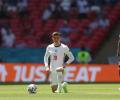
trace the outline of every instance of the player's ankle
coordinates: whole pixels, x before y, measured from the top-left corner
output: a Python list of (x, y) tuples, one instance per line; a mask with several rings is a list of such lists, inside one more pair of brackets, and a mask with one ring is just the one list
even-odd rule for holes
[(62, 87), (67, 86), (68, 83), (67, 82), (63, 82), (62, 85)]

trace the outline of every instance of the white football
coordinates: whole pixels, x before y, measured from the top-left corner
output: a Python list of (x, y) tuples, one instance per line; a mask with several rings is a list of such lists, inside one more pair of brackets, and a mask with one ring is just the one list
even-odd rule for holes
[(32, 84), (28, 85), (27, 89), (29, 93), (36, 93), (37, 91), (37, 86), (35, 84)]

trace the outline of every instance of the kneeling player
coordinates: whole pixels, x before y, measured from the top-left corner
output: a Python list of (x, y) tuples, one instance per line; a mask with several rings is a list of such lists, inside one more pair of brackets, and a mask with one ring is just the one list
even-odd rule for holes
[[(50, 74), (51, 84), (52, 91), (53, 93), (55, 92), (60, 93), (63, 87), (64, 92), (67, 93), (68, 91), (66, 86), (67, 84), (68, 83), (64, 82), (63, 83), (64, 71), (66, 65), (71, 63), (74, 59), (73, 55), (69, 50), (69, 48), (65, 45), (61, 43), (60, 38), (61, 40), (60, 33), (58, 32), (54, 32), (52, 35), (52, 37), (53, 43), (49, 45), (48, 46), (46, 50), (45, 56), (44, 57), (44, 61), (46, 69), (46, 72), (47, 70)], [(66, 54), (68, 57), (67, 63), (66, 61), (64, 64), (64, 61)], [(50, 56), (50, 64), (48, 64), (48, 60)]]

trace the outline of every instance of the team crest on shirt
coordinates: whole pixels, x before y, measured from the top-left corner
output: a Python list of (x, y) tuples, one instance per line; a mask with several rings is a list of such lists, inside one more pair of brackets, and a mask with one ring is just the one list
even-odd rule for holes
[(55, 54), (59, 51), (54, 49), (52, 52), (52, 50), (48, 52), (50, 52), (50, 54)]
[(55, 49), (55, 53), (56, 52), (59, 50)]

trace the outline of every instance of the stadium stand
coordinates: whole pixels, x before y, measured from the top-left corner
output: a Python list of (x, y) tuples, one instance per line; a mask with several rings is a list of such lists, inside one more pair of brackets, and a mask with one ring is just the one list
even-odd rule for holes
[[(5, 2), (2, 0), (0, 0), (0, 11), (6, 13), (0, 16), (8, 16), (6, 17), (0, 17), (0, 26), (2, 27), (5, 25), (9, 26), (9, 27), (12, 31), (12, 33), (14, 33), (16, 39), (15, 44), (11, 47), (16, 48), (37, 48), (46, 47), (50, 42), (49, 35), (54, 31), (59, 31), (59, 28), (63, 26), (65, 21), (67, 21), (69, 26), (74, 29), (77, 30), (68, 34), (68, 36), (70, 40), (67, 44), (71, 47), (76, 47), (80, 48), (84, 46), (86, 49), (93, 53), (97, 52), (96, 51), (103, 42), (105, 39), (109, 34), (109, 32), (115, 24), (116, 24), (120, 17), (120, 1), (118, 0), (62, 0), (64, 1), (58, 0), (40, 0), (42, 1), (36, 0), (18, 0), (17, 4), (15, 1), (17, 0), (11, 0), (11, 2), (7, 2), (8, 0)], [(85, 11), (84, 6), (86, 6), (86, 2), (87, 3), (88, 8), (85, 13), (85, 14), (80, 15), (79, 11), (78, 9), (83, 7), (83, 11), (84, 9)], [(47, 9), (46, 17), (48, 13), (49, 15), (48, 19), (44, 20), (42, 19), (44, 14)], [(104, 26), (105, 27), (102, 26), (104, 22), (109, 23)], [(70, 6), (66, 6), (68, 2), (70, 2)], [(64, 10), (67, 9), (69, 8), (68, 12)], [(90, 26), (92, 22), (92, 29)], [(2, 48), (2, 43), (3, 41), (1, 41), (1, 46)], [(76, 2), (80, 4), (78, 6)], [(80, 17), (80, 16), (84, 16), (85, 17)], [(2, 40), (2, 36), (1, 35), (1, 40)], [(61, 15), (63, 14), (64, 16)]]

